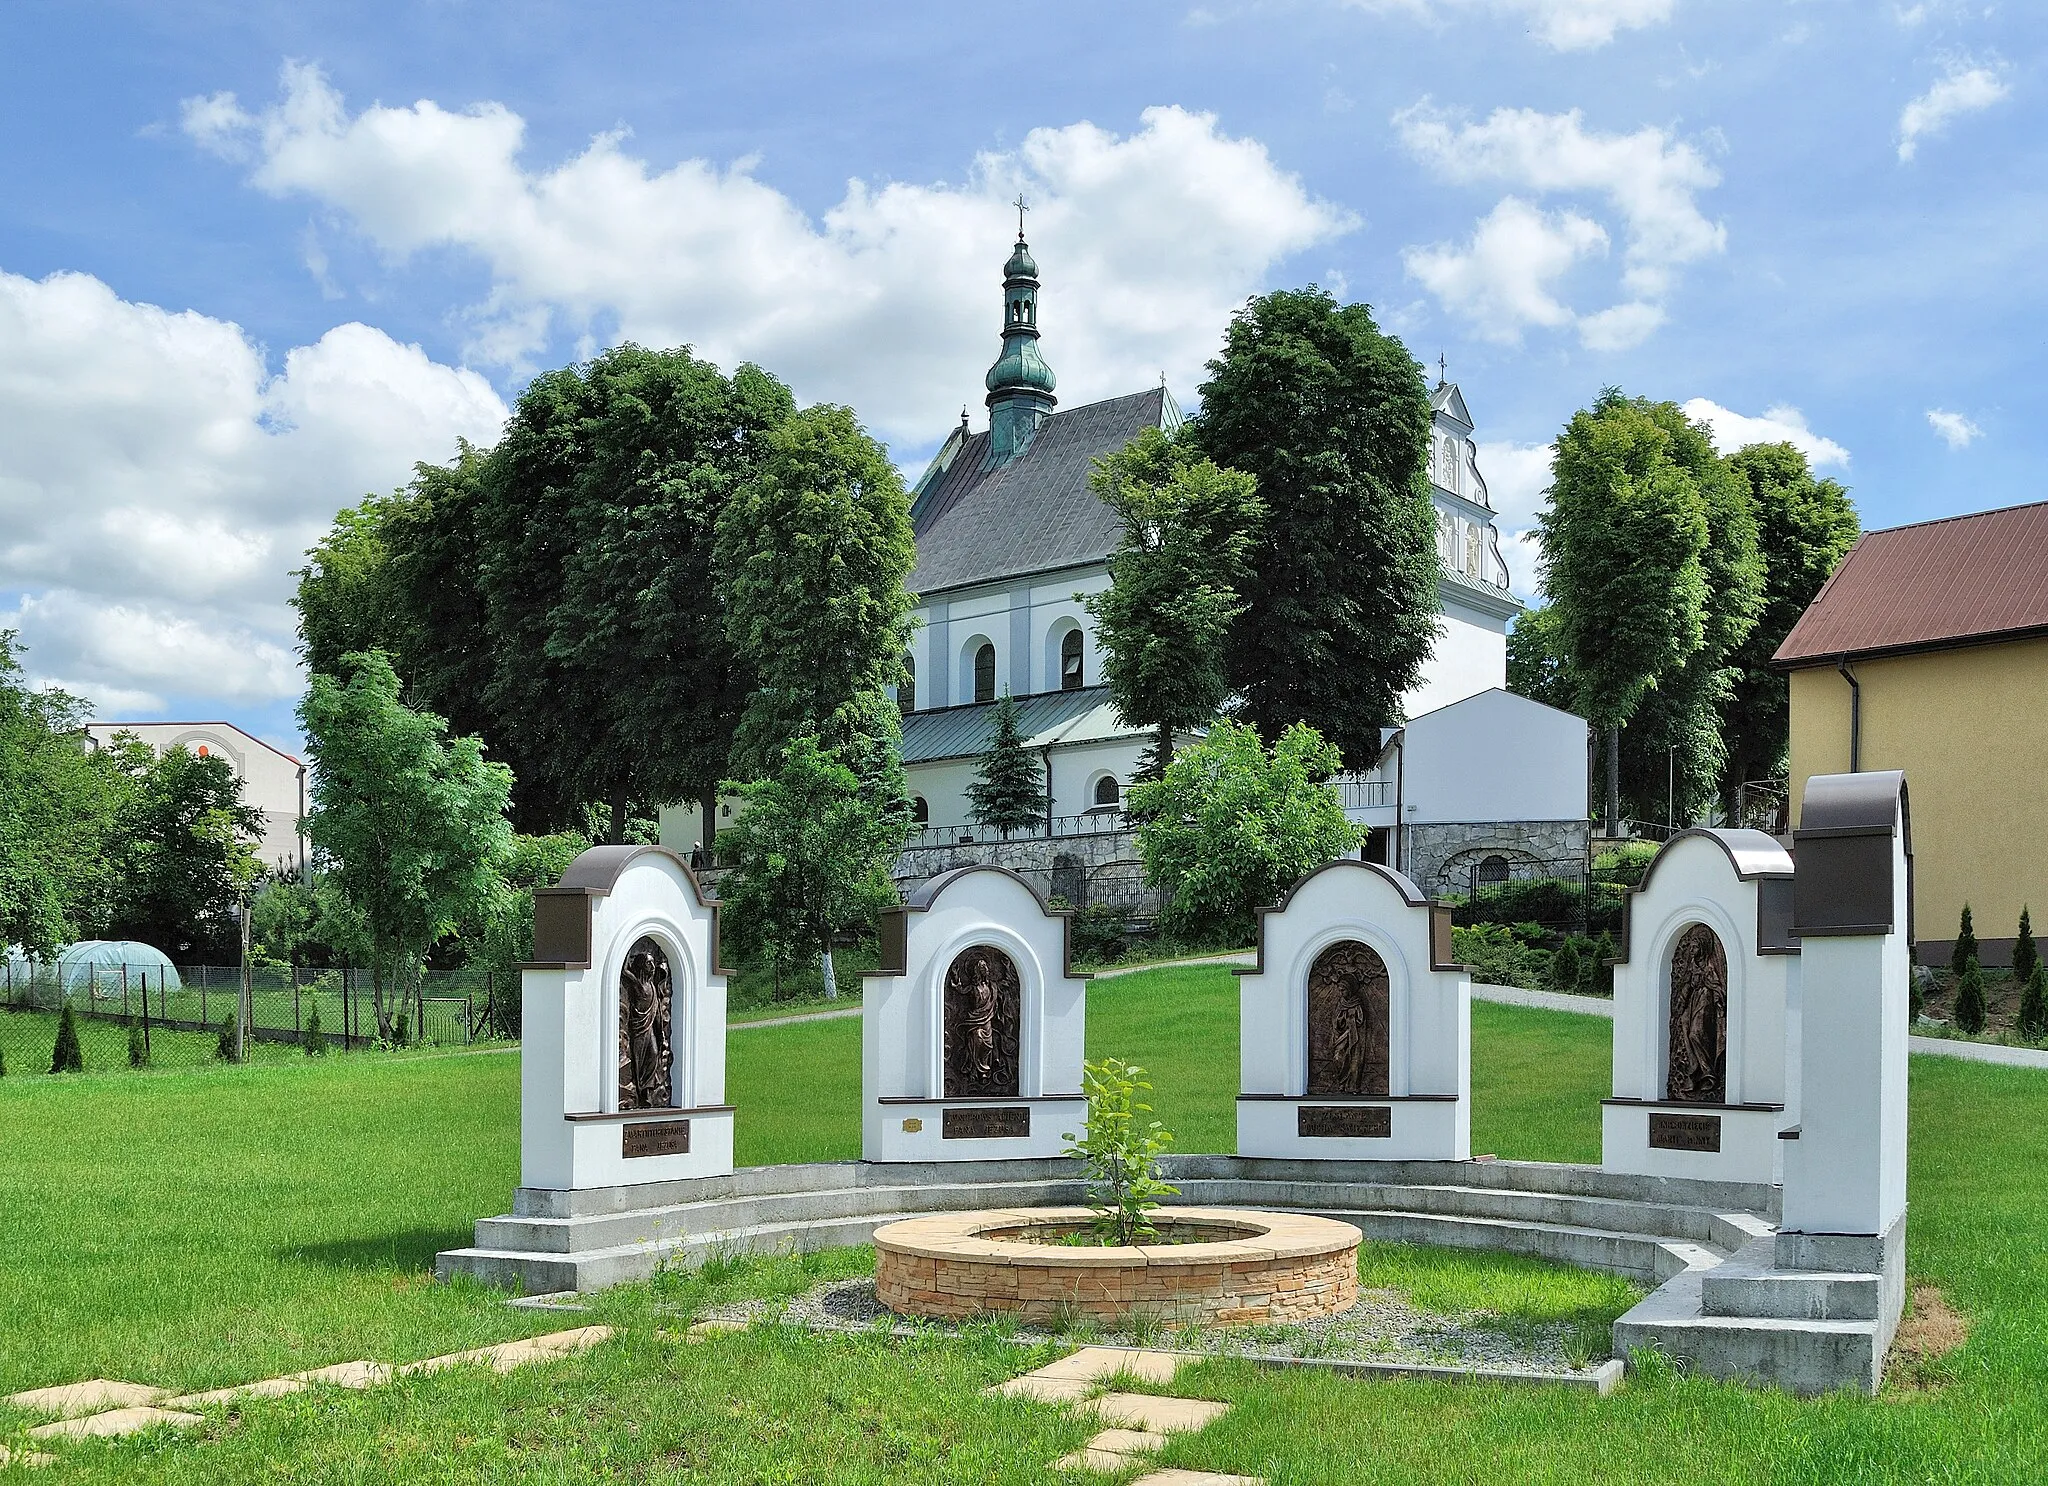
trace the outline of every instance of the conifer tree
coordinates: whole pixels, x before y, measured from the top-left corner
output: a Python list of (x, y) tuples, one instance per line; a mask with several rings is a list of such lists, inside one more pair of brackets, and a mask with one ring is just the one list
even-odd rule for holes
[(2035, 968), (2040, 962), (2031, 927), (2029, 909), (2024, 905), (2019, 919), (2018, 932), (2012, 959), (2012, 970), (2014, 981), (2023, 985), (2029, 981)]
[(1039, 759), (1026, 749), (1015, 699), (1006, 692), (995, 707), (995, 732), (977, 764), (978, 780), (968, 788), (972, 818), (978, 823), (1000, 830), (1006, 839), (1013, 830), (1029, 829), (1044, 823), (1047, 807), (1044, 770)]
[(1584, 974), (1584, 967), (1578, 944), (1568, 937), (1553, 954), (1549, 978), (1553, 989), (1567, 993), (1574, 993), (1579, 990)]
[(217, 1060), (231, 1063), (237, 1061), (236, 1056), (237, 1011), (231, 1009), (223, 1018), (217, 1030), (217, 1040), (215, 1054)]
[(1974, 1035), (1983, 1032), (1986, 1021), (1986, 1007), (1982, 972), (1976, 960), (1971, 958), (1960, 974), (1954, 1009), (1955, 1024), (1964, 1031)]
[(1960, 979), (1967, 966), (1976, 962), (1979, 954), (1977, 940), (1974, 934), (1971, 908), (1966, 901), (1961, 912), (1959, 932), (1953, 948), (1951, 966), (1953, 973)]
[(149, 1062), (149, 1054), (141, 1023), (131, 1018), (128, 1028), (128, 1059), (131, 1067), (139, 1069), (147, 1067)]
[(2048, 1036), (2048, 966), (2036, 959), (2025, 982), (2019, 1012), (2019, 1033), (2025, 1041), (2037, 1042)]
[(53, 1052), (51, 1074), (84, 1072), (82, 1052), (71, 1007), (67, 1002), (62, 1009)]
[(301, 1039), (303, 1049), (307, 1056), (312, 1057), (322, 1056), (326, 1051), (326, 1039), (322, 1029), (317, 1002), (312, 1008), (303, 1029)]

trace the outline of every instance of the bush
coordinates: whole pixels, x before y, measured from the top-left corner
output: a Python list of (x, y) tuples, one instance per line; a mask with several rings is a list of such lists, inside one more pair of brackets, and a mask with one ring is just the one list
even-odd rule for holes
[(301, 1033), (301, 1046), (308, 1057), (316, 1057), (324, 1055), (327, 1049), (326, 1039), (322, 1028), (317, 1001), (312, 1008)]
[(1954, 1021), (1960, 1029), (1973, 1035), (1982, 1033), (1986, 1023), (1986, 1006), (1982, 971), (1974, 958), (1967, 963), (1959, 978), (1954, 1009)]
[(232, 1009), (223, 1016), (218, 1029), (215, 1056), (217, 1060), (225, 1062), (236, 1062), (236, 1053), (238, 1014), (237, 1010)]
[(2039, 1041), (2048, 1036), (2048, 967), (2037, 959), (2033, 964), (2023, 989), (2019, 1013), (2019, 1031), (2022, 1038), (2028, 1041)]
[(1139, 1117), (1153, 1111), (1136, 1096), (1151, 1089), (1142, 1068), (1112, 1057), (1099, 1062), (1083, 1062), (1083, 1083), (1088, 1102), (1085, 1130), (1079, 1142), (1071, 1131), (1061, 1137), (1073, 1143), (1065, 1154), (1083, 1159), (1088, 1171), (1087, 1205), (1097, 1214), (1090, 1228), (1103, 1243), (1126, 1245), (1156, 1233), (1149, 1214), (1159, 1206), (1159, 1198), (1176, 1194), (1178, 1190), (1158, 1178), (1158, 1158), (1172, 1138), (1157, 1119), (1141, 1123)]
[(1551, 956), (1524, 938), (1527, 932), (1499, 924), (1478, 924), (1470, 927), (1453, 927), (1453, 948), (1458, 960), (1468, 968), (1474, 980), (1483, 983), (1539, 988), (1545, 984)]
[(401, 1048), (409, 1045), (411, 1038), (411, 1027), (408, 1013), (401, 1011), (396, 1015), (393, 1024), (393, 1045)]
[(140, 1022), (131, 1018), (128, 1025), (128, 1060), (131, 1067), (137, 1069), (146, 1068), (149, 1063), (149, 1050), (143, 1027)]
[(52, 1074), (77, 1073), (85, 1071), (82, 1052), (71, 1007), (67, 1002), (62, 1009), (53, 1051), (51, 1070)]
[(1978, 958), (1978, 944), (1973, 930), (1972, 911), (1966, 902), (1961, 911), (1958, 935), (1953, 947), (1951, 966), (1952, 973), (1960, 980), (1968, 966), (1975, 963)]
[(1470, 925), (1479, 923), (1512, 924), (1527, 921), (1549, 924), (1578, 924), (1585, 915), (1587, 896), (1584, 887), (1567, 879), (1536, 878), (1483, 885), (1453, 913), (1454, 924)]
[[(1091, 963), (1113, 963), (1125, 953), (1129, 939), (1129, 915), (1126, 910), (1107, 904), (1095, 903), (1076, 909), (1071, 924), (1071, 945), (1074, 959)], [(1060, 908), (1068, 906), (1062, 898), (1050, 899), (1049, 907)]]
[(1550, 988), (1561, 993), (1576, 994), (1581, 991), (1586, 969), (1580, 946), (1591, 942), (1582, 936), (1571, 936), (1566, 939), (1553, 954), (1548, 973)]
[(1656, 843), (1644, 841), (1629, 841), (1610, 851), (1600, 853), (1592, 862), (1595, 880), (1637, 887), (1660, 849)]
[(2031, 927), (2029, 908), (2023, 906), (2019, 921), (2012, 962), (2012, 971), (2015, 982), (2024, 985), (2031, 979), (2033, 971), (2040, 962)]
[(0, 1077), (5, 1077), (6, 1071), (4, 1049), (0, 1049)]

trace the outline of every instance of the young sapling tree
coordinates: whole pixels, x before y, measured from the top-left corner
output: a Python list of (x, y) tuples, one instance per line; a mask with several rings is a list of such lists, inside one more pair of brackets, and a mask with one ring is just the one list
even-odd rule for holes
[(1083, 1090), (1089, 1100), (1085, 1129), (1079, 1141), (1071, 1131), (1061, 1137), (1073, 1143), (1066, 1153), (1083, 1159), (1088, 1171), (1088, 1206), (1096, 1213), (1090, 1229), (1103, 1244), (1128, 1245), (1157, 1235), (1150, 1216), (1163, 1196), (1176, 1195), (1178, 1189), (1159, 1179), (1158, 1160), (1172, 1138), (1157, 1120), (1142, 1119), (1153, 1111), (1138, 1095), (1152, 1090), (1141, 1067), (1113, 1058), (1083, 1063)]
[(62, 1009), (53, 1051), (51, 1069), (52, 1074), (84, 1072), (83, 1056), (72, 1009), (67, 1002)]
[(1953, 946), (1951, 964), (1952, 973), (1960, 979), (1968, 965), (1977, 961), (1979, 954), (1977, 939), (1974, 933), (1971, 907), (1966, 901), (1961, 912), (1958, 936)]

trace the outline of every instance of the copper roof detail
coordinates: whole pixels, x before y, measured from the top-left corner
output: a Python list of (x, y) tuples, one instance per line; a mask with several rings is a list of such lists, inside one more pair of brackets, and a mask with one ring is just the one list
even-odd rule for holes
[(1782, 669), (1829, 663), (1839, 659), (1942, 648), (2048, 633), (2048, 501), (1864, 533), (1807, 608), (1773, 657)]

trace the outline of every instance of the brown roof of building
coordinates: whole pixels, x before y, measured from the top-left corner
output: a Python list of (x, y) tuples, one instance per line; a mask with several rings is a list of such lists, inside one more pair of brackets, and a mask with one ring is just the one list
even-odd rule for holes
[(1826, 663), (1837, 658), (1944, 648), (2048, 632), (2048, 501), (1865, 533), (1809, 605), (1774, 656), (1774, 664), (1787, 668)]

